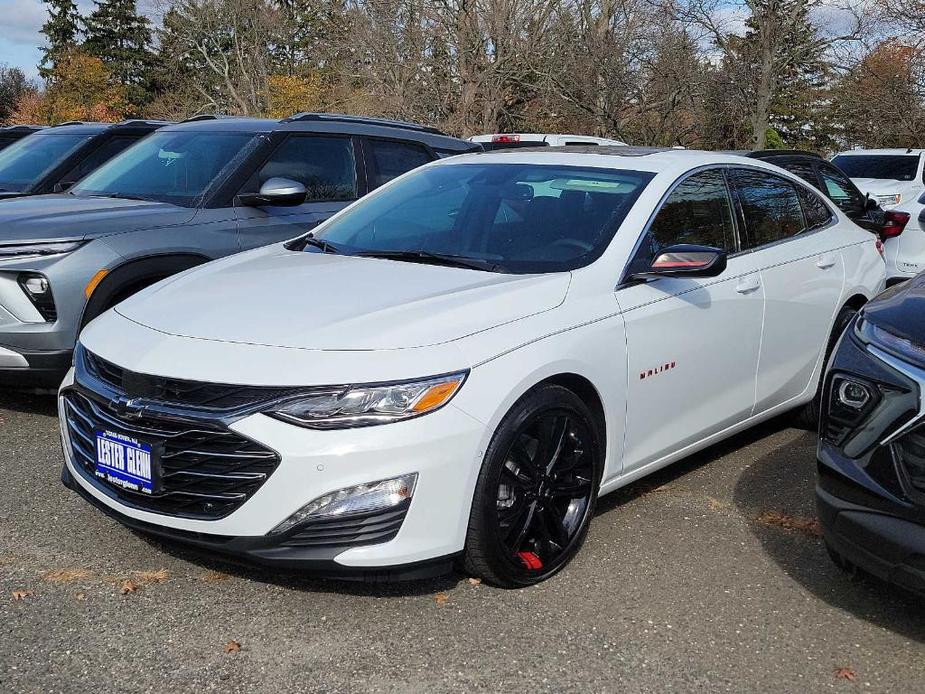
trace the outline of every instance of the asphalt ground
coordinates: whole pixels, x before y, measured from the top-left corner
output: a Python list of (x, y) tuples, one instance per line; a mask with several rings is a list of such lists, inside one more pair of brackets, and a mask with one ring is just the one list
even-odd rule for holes
[(296, 574), (239, 568), (137, 535), (107, 518), (59, 484), (60, 454), (53, 399), (49, 397), (0, 394), (0, 692), (358, 692), (362, 691), (801, 692), (925, 692), (925, 605), (872, 580), (852, 581), (829, 563), (813, 519), (814, 436), (775, 420), (602, 499), (585, 548), (566, 570), (542, 585), (520, 591), (501, 590), (457, 576), (425, 582), (380, 586), (320, 581)]

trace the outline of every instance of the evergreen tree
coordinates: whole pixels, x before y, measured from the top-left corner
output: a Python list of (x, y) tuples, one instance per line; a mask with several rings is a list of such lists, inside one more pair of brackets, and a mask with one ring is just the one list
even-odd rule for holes
[(48, 45), (42, 48), (42, 57), (39, 67), (39, 72), (43, 79), (52, 79), (55, 65), (77, 45), (80, 29), (81, 17), (73, 0), (43, 0), (48, 7), (49, 18), (42, 27), (41, 32), (46, 36)]
[(144, 99), (146, 73), (151, 61), (151, 35), (150, 20), (138, 14), (135, 0), (94, 0), (96, 8), (84, 21), (86, 37), (84, 50), (91, 55), (98, 57), (110, 70), (113, 81), (128, 88), (131, 100), (137, 104)]

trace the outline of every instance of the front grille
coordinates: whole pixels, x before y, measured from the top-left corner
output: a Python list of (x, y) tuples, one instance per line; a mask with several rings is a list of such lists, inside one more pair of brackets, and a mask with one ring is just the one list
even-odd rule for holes
[(141, 374), (126, 370), (79, 346), (80, 357), (87, 372), (112, 388), (131, 397), (141, 398), (184, 407), (226, 412), (283, 398), (305, 389), (263, 386), (249, 386), (209, 383)]
[(899, 460), (910, 486), (916, 491), (925, 494), (925, 425), (917, 427), (900, 438), (896, 443)]
[[(132, 507), (163, 514), (210, 520), (225, 517), (239, 507), (259, 489), (281, 462), (277, 453), (228, 429), (215, 419), (165, 415), (148, 409), (138, 418), (129, 419), (119, 414), (109, 400), (98, 400), (76, 389), (64, 393), (65, 412), (73, 459), (88, 479), (111, 496)], [(98, 429), (112, 429), (150, 442), (159, 447), (162, 489), (154, 496), (120, 488), (95, 477), (96, 446), (94, 433)]]
[(385, 510), (312, 521), (300, 526), (281, 542), (280, 546), (311, 548), (333, 548), (383, 543), (396, 537), (410, 506), (410, 500), (405, 500), (398, 507)]

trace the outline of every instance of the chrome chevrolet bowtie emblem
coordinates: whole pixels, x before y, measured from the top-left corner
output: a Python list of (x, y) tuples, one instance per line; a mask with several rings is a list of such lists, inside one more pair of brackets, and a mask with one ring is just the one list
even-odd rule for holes
[(115, 412), (121, 417), (127, 419), (142, 419), (147, 406), (142, 403), (141, 399), (135, 398), (121, 398), (113, 402)]

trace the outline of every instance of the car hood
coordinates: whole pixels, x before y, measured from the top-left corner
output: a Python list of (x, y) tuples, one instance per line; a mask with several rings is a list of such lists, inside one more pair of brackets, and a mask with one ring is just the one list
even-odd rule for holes
[(866, 305), (863, 310), (864, 317), (875, 325), (916, 344), (925, 345), (925, 272), (904, 283), (896, 285), (888, 289)]
[(903, 194), (903, 202), (905, 202), (920, 185), (913, 181), (903, 181), (888, 179), (860, 178), (851, 178), (852, 182), (864, 193), (868, 193), (872, 196), (881, 195), (887, 195), (899, 193)]
[(214, 262), (167, 280), (140, 293), (118, 306), (116, 311), (127, 319), (169, 335), (224, 342), (316, 350), (387, 350), (430, 346), (445, 343), (557, 307), (564, 300), (570, 281), (570, 272), (544, 275), (509, 275), (388, 260), (292, 251), (278, 245)]
[(80, 197), (64, 194), (18, 197), (0, 202), (0, 243), (49, 240), (93, 238), (126, 231), (177, 224), (188, 221), (196, 211), (165, 203), (96, 197)]

